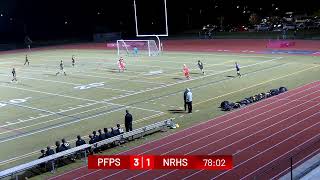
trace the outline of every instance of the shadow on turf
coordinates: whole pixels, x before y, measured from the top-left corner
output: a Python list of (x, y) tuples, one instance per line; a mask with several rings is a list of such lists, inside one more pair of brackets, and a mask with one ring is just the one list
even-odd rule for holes
[(178, 109), (172, 109), (168, 110), (168, 111), (173, 114), (180, 113), (186, 113), (186, 111)]
[(202, 73), (190, 72), (190, 74), (202, 74)]
[(115, 73), (119, 72), (119, 69), (112, 68), (112, 69), (107, 70), (108, 72)]
[(232, 75), (231, 75), (229, 75), (225, 77), (234, 78), (236, 77)]
[(56, 76), (55, 74), (45, 74), (44, 75), (53, 77), (57, 77)]
[(184, 80), (186, 78), (178, 78), (176, 77), (171, 79), (178, 80)]

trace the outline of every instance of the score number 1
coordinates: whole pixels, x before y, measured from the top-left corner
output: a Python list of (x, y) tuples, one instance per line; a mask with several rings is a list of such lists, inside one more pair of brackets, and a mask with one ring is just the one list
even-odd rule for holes
[(140, 170), (153, 169), (154, 167), (154, 160), (152, 156), (130, 156), (130, 169), (135, 170)]

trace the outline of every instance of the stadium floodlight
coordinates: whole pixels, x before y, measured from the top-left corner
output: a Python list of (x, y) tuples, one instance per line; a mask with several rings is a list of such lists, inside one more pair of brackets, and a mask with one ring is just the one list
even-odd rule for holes
[(136, 36), (139, 37), (156, 37), (158, 41), (158, 47), (159, 53), (162, 49), (162, 47), (161, 42), (159, 37), (169, 36), (168, 35), (168, 28), (167, 11), (167, 5), (166, 0), (164, 0), (164, 7), (165, 23), (165, 33), (163, 34), (139, 34), (138, 22), (137, 13), (136, 0), (134, 0), (134, 8), (135, 22)]
[[(125, 55), (133, 56), (138, 55), (142, 55), (155, 56), (159, 55), (159, 50), (154, 40), (117, 40), (117, 52), (118, 56)], [(135, 52), (135, 47), (138, 50), (136, 51)]]

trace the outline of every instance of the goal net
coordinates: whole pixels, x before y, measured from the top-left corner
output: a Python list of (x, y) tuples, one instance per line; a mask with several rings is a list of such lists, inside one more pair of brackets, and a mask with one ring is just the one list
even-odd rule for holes
[(159, 49), (157, 46), (155, 41), (153, 40), (117, 40), (117, 50), (118, 56), (125, 55), (133, 56), (138, 55), (156, 56), (159, 55)]

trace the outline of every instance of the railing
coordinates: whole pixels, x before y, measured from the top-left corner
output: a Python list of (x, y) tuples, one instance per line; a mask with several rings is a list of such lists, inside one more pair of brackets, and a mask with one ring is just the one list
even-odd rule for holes
[(84, 158), (87, 158), (87, 155), (86, 150), (90, 148), (96, 149), (95, 148), (99, 147), (116, 142), (122, 141), (126, 139), (131, 138), (143, 137), (143, 136), (154, 132), (160, 130), (164, 130), (165, 128), (174, 126), (174, 121), (173, 123), (172, 119), (167, 119), (138, 129), (118, 135), (114, 137), (92, 144), (86, 144), (76, 147), (72, 148), (68, 150), (57, 153), (43, 158), (39, 159), (23, 164), (5, 170), (0, 172), (0, 179), (3, 178), (11, 176), (16, 178), (17, 180), (19, 177), (18, 173), (25, 172), (23, 171), (29, 170), (42, 164), (50, 164), (52, 168), (52, 172), (55, 172), (55, 160), (81, 152), (81, 151), (84, 152)]
[(310, 168), (303, 170), (299, 169), (301, 170), (294, 169), (297, 167), (307, 160), (316, 155), (320, 152), (320, 134), (314, 138), (309, 142), (304, 142), (307, 144), (296, 149), (290, 154), (277, 161), (276, 161), (268, 166), (262, 171), (258, 172), (254, 177), (255, 180), (274, 179), (279, 179), (286, 174), (285, 179), (298, 179), (312, 169), (312, 168), (308, 167)]

